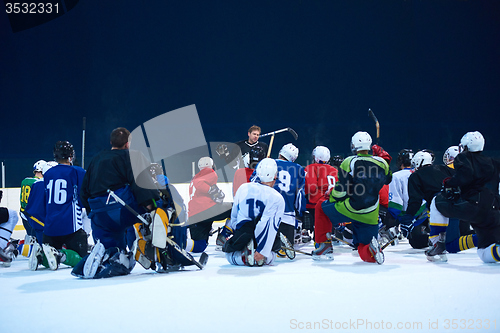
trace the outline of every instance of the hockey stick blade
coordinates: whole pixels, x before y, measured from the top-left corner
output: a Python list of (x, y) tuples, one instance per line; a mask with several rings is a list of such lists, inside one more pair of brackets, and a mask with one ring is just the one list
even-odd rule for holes
[(288, 127), (287, 129), (289, 133), (290, 132), (296, 141), (298, 139), (298, 135), (295, 130), (291, 129), (293, 128)]
[(280, 247), (285, 250), (291, 251), (295, 251), (294, 252), (310, 256), (312, 256), (312, 251), (311, 253), (302, 251), (297, 249), (290, 248), (285, 246)]
[[(194, 258), (191, 254), (184, 250), (185, 249), (180, 248), (178, 244), (168, 237), (166, 237), (166, 242), (170, 245), (177, 251), (199, 268), (203, 269), (204, 266), (194, 259)], [(149, 224), (145, 218), (138, 213), (113, 192), (112, 190), (108, 189), (108, 191), (109, 195), (113, 197), (115, 200), (126, 208), (139, 219), (139, 220), (147, 225)], [(109, 202), (109, 197), (108, 200)]]
[(357, 248), (352, 244), (348, 242), (343, 240), (343, 239), (338, 238), (334, 235), (330, 234), (332, 233), (327, 233), (326, 236), (328, 240), (332, 241), (334, 239), (347, 245), (351, 247), (352, 249), (357, 250)]
[(289, 127), (275, 131), (263, 134), (262, 134), (258, 137), (260, 138), (273, 135), (279, 133), (286, 132), (287, 130), (290, 134), (291, 133), (295, 140), (299, 139), (298, 138), (298, 133), (297, 135), (296, 131)]

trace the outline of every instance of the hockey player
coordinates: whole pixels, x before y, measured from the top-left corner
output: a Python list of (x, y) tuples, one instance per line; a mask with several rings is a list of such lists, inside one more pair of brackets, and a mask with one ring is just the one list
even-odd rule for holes
[(331, 242), (327, 240), (327, 235), (332, 229), (332, 224), (336, 225), (340, 223), (351, 222), (353, 234), (353, 243), (357, 248), (360, 257), (363, 261), (381, 264), (384, 262), (384, 255), (377, 240), (378, 230), (379, 192), (384, 184), (389, 184), (391, 180), (391, 174), (388, 163), (380, 156), (371, 156), (369, 152), (371, 147), (372, 140), (369, 134), (365, 132), (356, 132), (351, 139), (351, 150), (357, 155), (346, 158), (341, 164), (338, 176), (339, 179), (330, 195), (330, 199), (317, 204), (315, 215), (315, 239), (317, 248), (313, 253), (313, 259), (318, 260), (326, 259), (333, 260)]
[[(459, 146), (460, 152), (454, 160), (455, 175), (443, 181), (443, 191), (436, 196), (431, 205), (431, 215), (433, 223), (447, 225), (449, 218), (456, 218), (469, 221), (476, 232), (478, 239), (478, 255), (482, 261), (489, 263), (500, 261), (500, 198), (499, 194), (500, 161), (482, 155), (485, 142), (484, 138), (479, 131), (466, 133), (462, 138)], [(446, 233), (442, 232), (433, 246), (426, 254), (429, 257), (439, 256), (444, 252)]]
[[(293, 246), (295, 235), (295, 231), (300, 229), (296, 214), (301, 218), (306, 208), (306, 199), (304, 191), (305, 183), (305, 172), (303, 167), (294, 162), (298, 157), (299, 151), (293, 144), (289, 143), (282, 147), (276, 160), (278, 171), (278, 177), (273, 187), (282, 195), (285, 201), (285, 211), (279, 232), (286, 237), (285, 242), (289, 242), (288, 246)], [(278, 254), (281, 257), (288, 256), (285, 251), (279, 251)], [(279, 236), (276, 240), (276, 246), (282, 242)], [(290, 260), (294, 258), (289, 256)], [(256, 173), (254, 173), (253, 178)]]
[[(0, 207), (0, 261), (4, 267), (9, 267), (13, 259), (17, 258), (18, 252), (14, 243), (11, 243), (10, 238), (12, 234), (14, 228), (18, 221), (18, 216), (16, 211), (9, 209), (5, 207)], [(3, 191), (0, 190), (0, 203), (3, 196)]]
[[(90, 255), (82, 260), (84, 266), (79, 270), (75, 267), (72, 274), (88, 278), (94, 278), (99, 268), (100, 272), (104, 263), (106, 263), (105, 277), (129, 274), (135, 264), (133, 253), (127, 251), (126, 238), (127, 230), (133, 232), (132, 226), (139, 221), (135, 215), (130, 212), (123, 206), (109, 198), (108, 190), (111, 190), (138, 213), (145, 214), (156, 208), (156, 202), (160, 197), (149, 172), (150, 162), (139, 152), (130, 150), (130, 133), (126, 128), (118, 127), (111, 132), (110, 138), (111, 150), (102, 151), (91, 160), (84, 178), (81, 193), (82, 201), (92, 221), (92, 233), (95, 244)], [(134, 175), (132, 163), (136, 166), (140, 166), (141, 174)], [(137, 185), (140, 180), (143, 186)]]
[(71, 266), (75, 266), (88, 251), (87, 235), (83, 228), (83, 209), (79, 195), (85, 171), (82, 167), (73, 166), (75, 152), (72, 144), (67, 141), (58, 141), (54, 146), (53, 153), (55, 160), (58, 164), (44, 172), (43, 179), (45, 191), (43, 203), (39, 211), (30, 215), (39, 216), (43, 223), (43, 232), (42, 247), (38, 242), (34, 243), (29, 261), (30, 269), (35, 271), (45, 256), (51, 270), (56, 270), (61, 262)]
[(28, 220), (24, 215), (24, 211), (26, 207), (33, 183), (37, 180), (43, 178), (42, 171), (44, 166), (47, 162), (44, 160), (38, 160), (33, 166), (33, 177), (27, 177), (21, 182), (20, 205), (20, 214), (24, 227), (26, 231), (25, 243), (30, 243), (32, 237), (35, 238), (36, 234)]
[(309, 232), (314, 233), (314, 220), (315, 206), (320, 200), (324, 200), (324, 196), (328, 194), (330, 190), (334, 188), (335, 184), (338, 179), (338, 173), (337, 169), (329, 164), (330, 158), (330, 150), (326, 147), (322, 146), (318, 146), (313, 149), (312, 156), (315, 162), (305, 167), (305, 193), (307, 201), (306, 206), (307, 211), (305, 212), (303, 222), (302, 241), (305, 243), (310, 240)]
[(245, 168), (241, 168), (236, 171), (234, 176), (233, 185), (233, 198), (236, 193), (239, 187), (244, 183), (250, 182), (251, 176), (255, 169), (257, 165), (262, 159), (266, 157), (266, 153), (261, 146), (257, 146), (251, 149), (250, 149), (249, 153), (245, 155), (244, 159)]
[[(258, 141), (259, 137), (261, 133), (261, 127), (254, 125), (249, 128), (248, 133), (248, 139), (236, 142), (236, 146), (240, 149), (232, 149), (230, 152), (226, 144), (221, 144), (216, 148), (216, 153), (228, 163), (236, 159), (235, 163), (234, 168), (238, 169), (243, 167), (243, 160), (252, 148), (259, 147), (264, 151), (267, 156), (268, 150), (268, 145), (264, 142)], [(236, 158), (239, 152), (241, 155), (241, 160)]]
[(231, 214), (230, 227), (234, 232), (224, 245), (223, 250), (229, 263), (234, 265), (261, 266), (265, 264), (272, 264), (276, 256), (273, 246), (284, 213), (285, 203), (283, 198), (273, 187), (278, 172), (276, 161), (266, 157), (258, 165), (255, 172), (256, 176), (255, 181), (243, 184), (238, 190), (234, 198), (234, 202)]
[(188, 204), (188, 220), (190, 235), (186, 245), (186, 250), (195, 253), (201, 253), (207, 248), (211, 230), (214, 221), (224, 220), (230, 217), (232, 204), (228, 202), (223, 202), (225, 195), (217, 186), (218, 177), (214, 169), (215, 168), (213, 160), (209, 157), (201, 157), (198, 162), (198, 167), (200, 171), (194, 176), (189, 186), (189, 194), (190, 200)]

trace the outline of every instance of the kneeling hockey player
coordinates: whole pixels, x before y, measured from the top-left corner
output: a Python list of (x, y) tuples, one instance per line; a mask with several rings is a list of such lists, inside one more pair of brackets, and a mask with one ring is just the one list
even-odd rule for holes
[(277, 175), (277, 165), (275, 160), (266, 157), (258, 165), (256, 169), (256, 178), (254, 182), (241, 185), (236, 194), (234, 200), (229, 227), (233, 230), (233, 235), (225, 243), (223, 249), (229, 262), (234, 265), (259, 266), (266, 264), (272, 264), (276, 256), (273, 246), (284, 213), (285, 205), (283, 197), (273, 188)]

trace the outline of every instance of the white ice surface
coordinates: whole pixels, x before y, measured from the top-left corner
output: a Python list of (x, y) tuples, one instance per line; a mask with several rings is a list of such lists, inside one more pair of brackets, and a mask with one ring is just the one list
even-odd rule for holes
[[(388, 331), (409, 332), (500, 332), (500, 264), (483, 264), (474, 250), (448, 255), (448, 262), (439, 264), (427, 262), (422, 250), (412, 249), (405, 241), (384, 251), (386, 260), (383, 265), (364, 263), (345, 245), (336, 247), (335, 261), (316, 262), (306, 255), (298, 254), (295, 260), (278, 259), (275, 266), (259, 267), (237, 267), (228, 264), (222, 252), (215, 251), (215, 240), (212, 236), (207, 252), (210, 256), (206, 267), (202, 271), (189, 266), (185, 271), (162, 274), (143, 269), (138, 263), (129, 276), (87, 281), (70, 275), (71, 268), (63, 265), (56, 272), (41, 267), (35, 272), (28, 270), (28, 259), (20, 256), (9, 268), (0, 266), (0, 285), (2, 304), (0, 308), (0, 332), (169, 332), (384, 332)], [(308, 251), (312, 250), (312, 245), (302, 249)]]

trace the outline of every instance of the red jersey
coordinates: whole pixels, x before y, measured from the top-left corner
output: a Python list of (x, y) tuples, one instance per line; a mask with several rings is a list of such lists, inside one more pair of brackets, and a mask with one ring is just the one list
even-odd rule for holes
[(215, 205), (216, 203), (211, 197), (208, 193), (211, 186), (217, 184), (218, 177), (216, 173), (213, 169), (209, 168), (204, 168), (198, 173), (194, 176), (189, 186), (189, 193), (188, 216), (190, 217), (203, 211)]
[(306, 206), (307, 209), (313, 209), (318, 201), (324, 200), (323, 196), (327, 190), (333, 188), (335, 185), (335, 183), (338, 179), (338, 172), (336, 168), (330, 165), (326, 164), (313, 163), (305, 167), (306, 176), (305, 183), (305, 193), (308, 200)]
[(233, 184), (233, 197), (238, 189), (242, 184), (250, 182), (250, 177), (252, 174), (254, 170), (250, 168), (241, 168), (236, 170), (234, 177)]
[(388, 207), (389, 199), (389, 185), (384, 185), (379, 192), (379, 204), (387, 208)]

